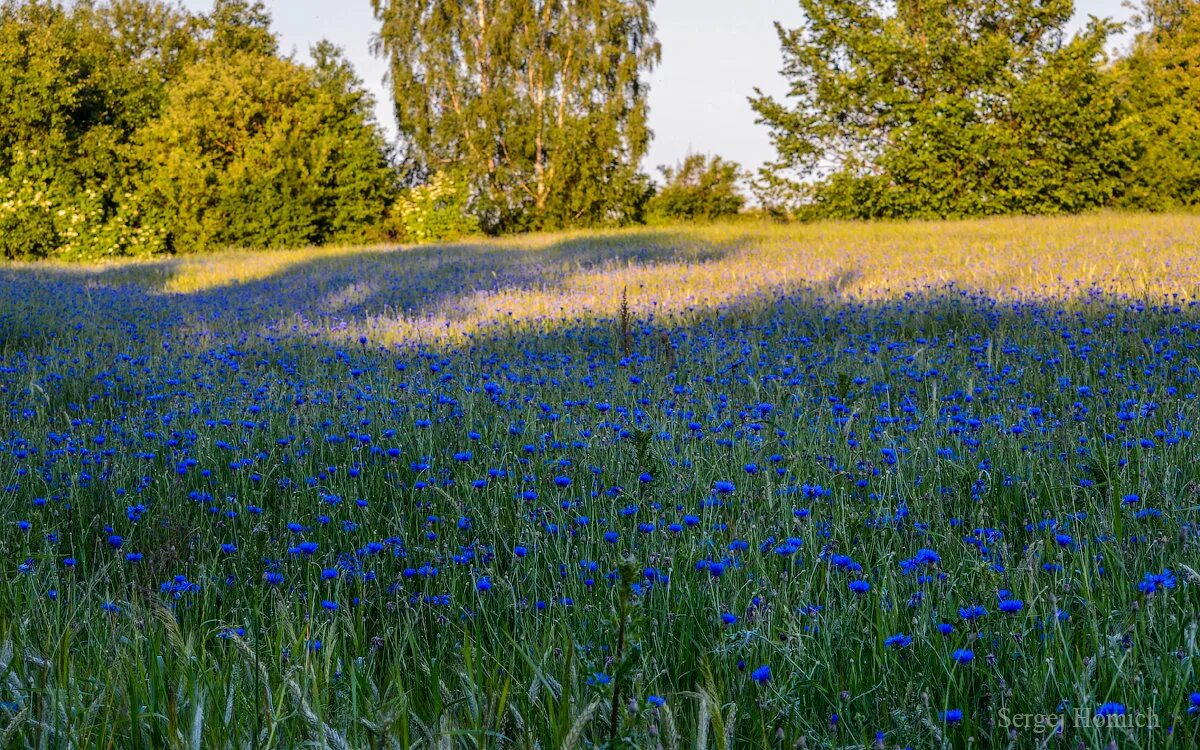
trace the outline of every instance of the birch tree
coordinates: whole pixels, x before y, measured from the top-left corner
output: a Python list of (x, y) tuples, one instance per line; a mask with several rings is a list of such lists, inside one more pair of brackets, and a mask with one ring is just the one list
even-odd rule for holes
[(619, 223), (634, 217), (648, 196), (648, 180), (636, 168), (649, 143), (645, 77), (659, 61), (660, 51), (650, 13), (654, 0), (372, 0), (380, 26), (374, 50), (388, 60), (399, 128), (416, 161), (429, 171), (454, 173), (471, 187), (473, 207), (485, 227), (493, 231)]

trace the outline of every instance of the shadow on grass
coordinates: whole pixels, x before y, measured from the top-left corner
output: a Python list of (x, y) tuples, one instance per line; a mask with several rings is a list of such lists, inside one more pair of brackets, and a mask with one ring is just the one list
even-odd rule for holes
[(669, 230), (643, 230), (568, 236), (530, 237), (490, 242), (404, 248), (329, 249), (267, 253), (236, 252), (86, 268), (55, 265), (16, 265), (0, 268), (0, 350), (15, 338), (68, 332), (85, 318), (103, 317), (105, 326), (134, 338), (155, 330), (154, 319), (173, 329), (185, 320), (207, 331), (232, 318), (255, 329), (273, 329), (292, 320), (327, 329), (370, 319), (419, 320), (433, 316), (456, 317), (464, 300), (552, 292), (571, 292), (572, 280), (587, 274), (604, 276), (670, 266), (695, 266), (716, 262), (737, 251), (740, 239), (712, 243)]

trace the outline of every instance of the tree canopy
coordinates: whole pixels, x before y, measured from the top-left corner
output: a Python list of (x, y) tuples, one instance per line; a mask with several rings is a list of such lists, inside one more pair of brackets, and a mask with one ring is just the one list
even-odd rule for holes
[(649, 182), (637, 169), (649, 141), (645, 76), (659, 62), (660, 48), (650, 14), (653, 0), (372, 0), (381, 25), (376, 50), (388, 59), (399, 128), (423, 170), (452, 173), (470, 187), (472, 210), (491, 231), (614, 224), (637, 218), (649, 194)]
[(268, 12), (260, 2), (218, 0), (208, 15), (194, 15), (156, 0), (115, 0), (103, 3), (5, 0), (0, 6), (0, 256), (14, 258), (55, 257), (73, 259), (190, 251), (226, 246), (267, 247), (359, 240), (376, 230), (396, 194), (396, 177), (384, 138), (373, 119), (371, 99), (336, 49), (326, 43), (313, 48), (313, 65), (279, 55)]
[(790, 82), (789, 102), (758, 93), (751, 101), (760, 121), (769, 127), (779, 157), (759, 175), (758, 187), (766, 202), (799, 203), (815, 214), (843, 217), (944, 217), (1015, 213), (1075, 212), (1119, 202), (1125, 193), (1128, 174), (1137, 155), (1137, 139), (1128, 122), (1132, 102), (1123, 99), (1105, 49), (1115, 25), (1095, 18), (1075, 36), (1065, 31), (1075, 9), (1071, 0), (799, 0), (808, 22), (797, 30), (777, 27), (785, 58), (783, 73)]

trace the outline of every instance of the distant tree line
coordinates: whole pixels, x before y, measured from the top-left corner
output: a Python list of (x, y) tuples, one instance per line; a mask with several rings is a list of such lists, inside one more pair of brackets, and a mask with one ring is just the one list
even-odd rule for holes
[[(256, 0), (216, 0), (210, 13), (196, 14), (163, 0), (0, 0), (0, 257), (83, 259), (191, 252), (220, 247), (268, 248), (381, 240), (434, 241), (472, 234), (721, 218), (744, 210), (741, 166), (715, 156), (695, 155), (661, 170), (660, 187), (640, 167), (649, 143), (647, 79), (662, 55), (648, 0), (371, 0), (380, 25), (373, 50), (388, 60), (399, 138), (390, 143), (374, 116), (374, 102), (339, 50), (325, 41), (311, 48), (308, 63), (281, 53), (264, 6)], [(1119, 55), (1111, 52), (1119, 26), (1096, 18), (1079, 34), (1068, 34), (1073, 0), (798, 0), (807, 20), (799, 29), (778, 28), (789, 92), (782, 100), (757, 93), (750, 102), (773, 139), (778, 157), (751, 180), (760, 207), (782, 216), (805, 218), (931, 218), (1082, 211), (1102, 207), (1166, 210), (1200, 205), (1200, 0), (1145, 0)]]

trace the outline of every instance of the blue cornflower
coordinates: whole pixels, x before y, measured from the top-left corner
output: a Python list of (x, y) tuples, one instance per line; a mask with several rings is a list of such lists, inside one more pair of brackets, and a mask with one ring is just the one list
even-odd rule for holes
[(1021, 611), (1024, 607), (1023, 601), (1016, 599), (1006, 599), (998, 605), (1001, 611), (1008, 614), (1013, 614)]
[(952, 655), (954, 661), (960, 664), (969, 664), (975, 657), (974, 652), (970, 649), (965, 648), (955, 649)]
[(885, 639), (884, 643), (886, 647), (898, 649), (908, 647), (913, 642), (913, 638), (910, 636), (902, 633), (898, 633)]
[(971, 605), (969, 606), (958, 610), (960, 617), (964, 620), (969, 621), (986, 616), (988, 613), (987, 609), (981, 605)]
[(766, 684), (772, 677), (770, 665), (763, 665), (751, 671), (751, 679), (760, 684)]
[(1176, 585), (1176, 578), (1170, 569), (1164, 569), (1161, 574), (1149, 573), (1144, 574), (1142, 581), (1138, 585), (1138, 590), (1142, 593), (1148, 595), (1152, 594), (1161, 589), (1173, 589)]

